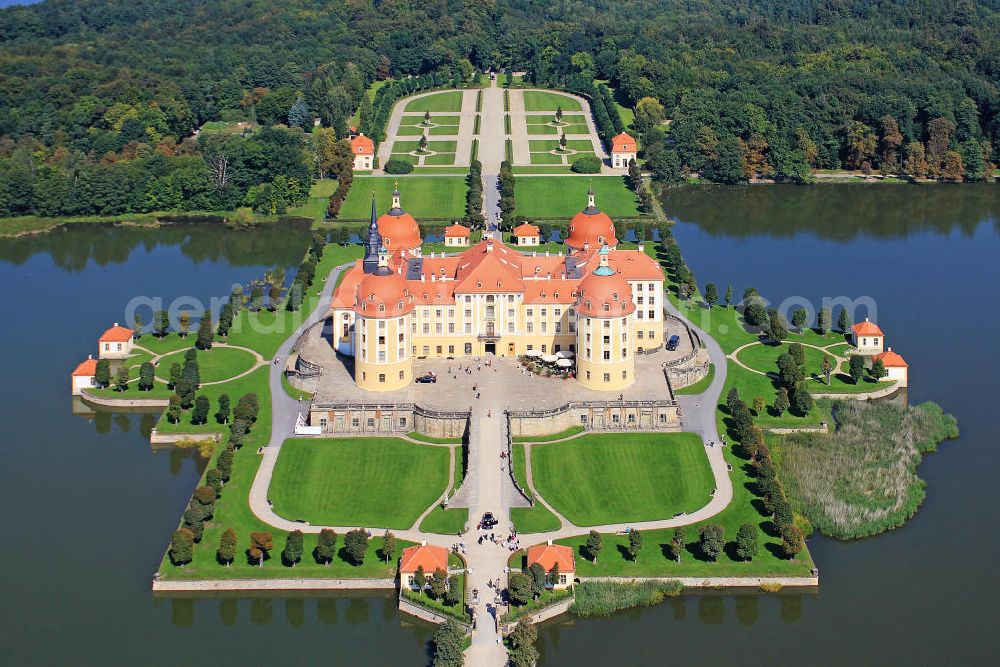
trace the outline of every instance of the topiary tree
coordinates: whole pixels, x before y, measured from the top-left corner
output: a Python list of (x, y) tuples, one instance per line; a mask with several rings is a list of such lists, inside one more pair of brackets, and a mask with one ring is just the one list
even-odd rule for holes
[(304, 548), (303, 532), (299, 530), (293, 530), (287, 535), (285, 546), (282, 553), (283, 564), (293, 567), (301, 560)]
[(169, 556), (173, 564), (182, 567), (192, 561), (194, 548), (194, 537), (192, 531), (186, 528), (181, 528), (173, 533), (169, 549)]
[(741, 525), (737, 532), (736, 541), (736, 553), (739, 558), (745, 561), (750, 561), (757, 555), (759, 548), (759, 544), (757, 528), (752, 524), (746, 523)]
[(859, 384), (864, 375), (865, 369), (865, 358), (860, 355), (851, 355), (849, 358), (849, 374), (855, 384)]
[(154, 387), (155, 381), (155, 372), (153, 364), (149, 362), (144, 362), (140, 367), (139, 374), (138, 387), (140, 391), (149, 391)]
[(784, 387), (780, 387), (776, 393), (773, 408), (777, 416), (781, 416), (789, 409), (790, 405), (788, 390)]
[(643, 546), (643, 539), (642, 535), (638, 530), (632, 529), (629, 533), (629, 543), (627, 549), (628, 556), (634, 563), (637, 559), (637, 557)]
[(578, 173), (595, 174), (600, 172), (602, 164), (601, 160), (595, 156), (591, 155), (585, 155), (572, 162), (571, 171)]
[(229, 528), (221, 534), (219, 546), (217, 552), (217, 559), (219, 563), (228, 567), (235, 559), (236, 553), (237, 537), (235, 531), (231, 528)]
[(191, 423), (195, 425), (199, 425), (207, 423), (208, 419), (208, 415), (210, 408), (210, 402), (206, 395), (198, 395), (195, 400), (194, 405), (194, 409), (192, 412)]
[(586, 544), (586, 551), (596, 566), (599, 554), (603, 547), (602, 538), (601, 534), (594, 530), (590, 530)]
[(685, 531), (683, 527), (676, 527), (670, 541), (667, 546), (670, 555), (676, 562), (681, 563), (681, 556), (684, 549), (686, 540)]
[(175, 389), (177, 384), (182, 378), (182, 368), (180, 364), (176, 362), (171, 364), (169, 371), (169, 378), (168, 389)]
[(331, 563), (336, 551), (337, 534), (331, 529), (325, 528), (320, 531), (317, 540), (317, 544), (314, 550), (314, 557), (317, 562), (327, 566)]
[(356, 566), (363, 564), (364, 558), (368, 548), (369, 542), (367, 532), (361, 529), (355, 529), (348, 532), (345, 536), (345, 545), (344, 549), (349, 561)]
[(725, 544), (724, 535), (724, 528), (718, 524), (708, 524), (700, 529), (699, 534), (701, 551), (706, 558), (714, 562), (722, 552)]
[(110, 362), (106, 359), (99, 359), (96, 364), (94, 382), (100, 388), (105, 388), (109, 386), (111, 382)]
[(718, 289), (714, 283), (706, 283), (704, 294), (705, 301), (711, 309), (718, 301)]
[(228, 423), (231, 411), (230, 406), (230, 399), (228, 394), (222, 393), (218, 399), (218, 409), (214, 416), (218, 424), (223, 424)]
[(272, 537), (269, 532), (252, 532), (250, 536), (250, 545), (247, 551), (248, 558), (251, 563), (256, 563), (259, 567), (263, 567), (264, 562), (268, 557), (269, 551), (273, 548)]
[(123, 392), (127, 390), (129, 382), (128, 375), (128, 370), (123, 366), (118, 369), (116, 377), (116, 391)]
[(200, 350), (207, 350), (211, 349), (214, 338), (214, 332), (211, 315), (210, 311), (205, 310), (199, 323), (198, 332), (196, 342), (196, 347)]
[(397, 549), (396, 537), (387, 529), (384, 534), (383, 539), (383, 543), (379, 551), (381, 556), (387, 564), (394, 559)]

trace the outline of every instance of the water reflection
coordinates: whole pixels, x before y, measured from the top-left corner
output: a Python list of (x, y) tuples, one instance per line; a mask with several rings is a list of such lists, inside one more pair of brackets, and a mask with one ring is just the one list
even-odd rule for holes
[(946, 235), (957, 232), (970, 236), (980, 223), (987, 220), (1000, 230), (1000, 188), (991, 184), (964, 184), (960, 186), (946, 185), (906, 186), (824, 185), (812, 187), (783, 185), (734, 187), (728, 186), (677, 186), (663, 189), (661, 200), (668, 216), (696, 225), (709, 235), (743, 237), (758, 235), (777, 237), (790, 237), (802, 234), (814, 234), (823, 239), (845, 241), (866, 236), (881, 239), (897, 239), (928, 231)]
[(141, 248), (147, 255), (166, 247), (174, 247), (184, 256), (196, 263), (209, 262), (213, 263), (224, 262), (232, 266), (248, 266), (260, 264), (263, 256), (278, 265), (294, 265), (299, 262), (310, 235), (309, 225), (284, 222), (260, 226), (243, 232), (235, 232), (217, 224), (166, 225), (160, 228), (131, 228), (95, 225), (84, 225), (56, 230), (49, 233), (6, 239), (0, 245), (0, 260), (19, 265), (40, 254), (48, 255), (56, 266), (68, 272), (80, 272), (91, 262), (102, 267), (127, 262), (135, 250)]

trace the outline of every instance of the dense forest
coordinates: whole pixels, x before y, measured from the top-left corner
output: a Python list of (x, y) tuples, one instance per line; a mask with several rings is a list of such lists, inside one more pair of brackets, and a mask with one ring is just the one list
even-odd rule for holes
[[(642, 137), (646, 162), (658, 179), (672, 180), (694, 173), (725, 183), (763, 176), (807, 181), (812, 169), (859, 169), (954, 180), (988, 178), (1000, 141), (1000, 0), (345, 0), (334, 2), (311, 0), (48, 0), (35, 5), (0, 10), (0, 215), (114, 213), (170, 208), (229, 209), (242, 204), (273, 213), (302, 200), (314, 174), (336, 172), (343, 159), (331, 141), (342, 138), (373, 80), (431, 73), (447, 81), (490, 68), (525, 70), (531, 82), (576, 90), (592, 90), (594, 79), (607, 80), (622, 105), (637, 109), (633, 130)], [(267, 132), (226, 138), (221, 164), (218, 137), (192, 136), (206, 120), (278, 125)], [(315, 145), (314, 117), (321, 120), (323, 149)]]

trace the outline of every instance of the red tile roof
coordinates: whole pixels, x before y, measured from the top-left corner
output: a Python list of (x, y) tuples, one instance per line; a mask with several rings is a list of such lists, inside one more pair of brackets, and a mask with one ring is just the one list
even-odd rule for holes
[(891, 347), (887, 350), (874, 356), (873, 360), (882, 360), (883, 364), (886, 368), (897, 367), (905, 368), (909, 366), (905, 361), (902, 356), (897, 353), (893, 352)]
[[(567, 278), (567, 263), (573, 267), (575, 275), (585, 276), (593, 272), (600, 260), (596, 248), (570, 256), (542, 253), (524, 254), (509, 247), (500, 241), (493, 241), (492, 250), (487, 251), (488, 243), (484, 239), (459, 255), (422, 257), (420, 278), (404, 280), (414, 305), (455, 305), (456, 293), (521, 292), (525, 303), (532, 304), (573, 304), (581, 282), (581, 278)], [(620, 278), (630, 281), (663, 281), (662, 269), (652, 258), (636, 250), (614, 250), (609, 252), (609, 262)], [(361, 262), (357, 261), (348, 271), (335, 293), (331, 305), (337, 309), (354, 308), (359, 286), (365, 277)], [(406, 260), (393, 259), (389, 265), (407, 275)], [(619, 285), (619, 299), (628, 291)], [(386, 313), (393, 310), (387, 302)]]
[(374, 155), (374, 142), (368, 137), (362, 134), (359, 134), (351, 139), (351, 147), (354, 155)]
[(400, 568), (400, 573), (415, 573), (421, 566), (426, 574), (431, 574), (440, 569), (447, 572), (448, 562), (448, 550), (443, 547), (432, 545), (419, 545), (406, 548), (402, 553)]
[(471, 232), (469, 228), (459, 224), (454, 224), (445, 228), (444, 233), (445, 238), (456, 237), (464, 238), (469, 237)]
[(575, 563), (572, 548), (562, 545), (545, 544), (529, 547), (527, 554), (527, 566), (529, 567), (536, 562), (544, 568), (546, 572), (551, 571), (553, 564), (558, 564), (558, 571), (563, 572), (575, 572)]
[(133, 336), (134, 330), (119, 326), (117, 323), (115, 325), (104, 332), (99, 339), (99, 342), (128, 342)]
[(631, 153), (637, 152), (636, 144), (636, 140), (628, 134), (623, 132), (616, 136), (612, 140), (612, 152), (616, 153), (620, 152)]
[(97, 360), (96, 360), (91, 357), (78, 365), (72, 373), (72, 376), (77, 377), (93, 377), (96, 373)]
[(866, 318), (864, 322), (858, 323), (852, 326), (852, 331), (858, 336), (880, 336), (884, 335), (881, 329), (876, 324), (871, 322)]
[(514, 227), (512, 231), (513, 235), (518, 237), (539, 236), (540, 230), (538, 227), (529, 223), (522, 223), (521, 225)]

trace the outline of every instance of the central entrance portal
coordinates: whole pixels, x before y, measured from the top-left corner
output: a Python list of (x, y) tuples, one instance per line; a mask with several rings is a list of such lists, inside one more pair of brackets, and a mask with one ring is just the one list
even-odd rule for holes
[(485, 343), (485, 353), (495, 355), (496, 353), (496, 343), (492, 342), (487, 342), (489, 343)]

